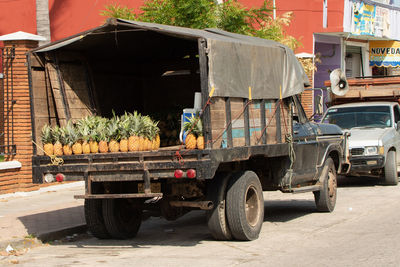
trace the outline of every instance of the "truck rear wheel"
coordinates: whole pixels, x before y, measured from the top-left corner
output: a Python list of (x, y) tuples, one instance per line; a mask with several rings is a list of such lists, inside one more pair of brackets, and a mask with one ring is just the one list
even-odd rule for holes
[(385, 167), (384, 168), (384, 173), (385, 177), (384, 177), (386, 186), (387, 185), (397, 185), (398, 183), (397, 164), (396, 155), (396, 151), (390, 150), (387, 154)]
[(257, 239), (261, 230), (264, 217), (264, 204), (262, 188), (258, 176), (252, 171), (245, 171), (236, 174), (229, 181), (226, 200), (227, 218), (233, 237), (238, 240), (245, 240), (245, 241)]
[(137, 233), (140, 227), (142, 219), (142, 210), (143, 212), (142, 204), (139, 200), (125, 199), (103, 199), (103, 213), (105, 226), (111, 237), (118, 239), (128, 239), (134, 237)]
[(326, 159), (324, 164), (320, 179), (320, 182), (322, 187), (320, 191), (313, 192), (314, 194), (315, 201), (318, 211), (325, 212), (331, 212), (335, 209), (337, 190), (337, 176), (335, 166), (333, 161), (330, 157)]
[(232, 240), (232, 235), (227, 222), (226, 215), (226, 190), (230, 175), (222, 175), (222, 174), (215, 177), (208, 186), (207, 193), (207, 199), (212, 201), (214, 205), (212, 210), (207, 211), (207, 221), (208, 227), (213, 237), (217, 240)]
[(84, 206), (85, 218), (88, 229), (93, 236), (100, 239), (107, 239), (111, 237), (106, 228), (104, 222), (104, 220), (102, 212), (102, 200), (98, 199), (85, 199), (84, 204)]

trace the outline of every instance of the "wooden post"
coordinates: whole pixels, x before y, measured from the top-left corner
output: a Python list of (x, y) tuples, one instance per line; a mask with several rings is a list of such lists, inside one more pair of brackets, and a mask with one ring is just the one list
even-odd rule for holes
[[(208, 78), (208, 68), (206, 50), (206, 39), (198, 39), (199, 58), (200, 78), (202, 98), (202, 106), (205, 106), (209, 97)], [(202, 116), (203, 127), (205, 143), (205, 148), (212, 148), (211, 139), (211, 132), (210, 109), (209, 104), (205, 109)]]

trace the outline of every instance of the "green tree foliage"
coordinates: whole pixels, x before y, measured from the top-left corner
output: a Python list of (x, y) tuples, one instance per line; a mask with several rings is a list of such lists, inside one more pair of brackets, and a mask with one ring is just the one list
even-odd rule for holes
[(101, 15), (108, 17), (112, 17), (177, 26), (202, 29), (207, 28), (218, 28), (226, 31), (269, 39), (277, 41), (286, 44), (294, 50), (301, 45), (300, 41), (289, 35), (285, 32), (285, 27), (289, 26), (292, 18), (292, 12), (285, 13), (275, 19), (271, 18), (273, 10), (271, 0), (265, 0), (261, 7), (247, 9), (236, 0), (226, 0), (222, 4), (218, 4), (213, 0), (147, 0), (137, 13), (132, 9), (116, 4), (107, 5)]

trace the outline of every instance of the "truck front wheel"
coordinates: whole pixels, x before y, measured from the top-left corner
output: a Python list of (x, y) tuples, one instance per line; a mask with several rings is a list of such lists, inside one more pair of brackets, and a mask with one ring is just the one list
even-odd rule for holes
[(226, 200), (227, 214), (227, 218), (230, 229), (234, 238), (238, 240), (254, 240), (258, 238), (264, 218), (264, 204), (262, 188), (258, 176), (252, 171), (245, 171), (235, 174), (229, 181)]
[(327, 212), (331, 212), (335, 209), (337, 190), (337, 176), (335, 166), (333, 160), (329, 157), (325, 161), (319, 182), (321, 183), (321, 190), (319, 191), (313, 192), (314, 194), (315, 201), (318, 211)]
[(89, 232), (95, 237), (101, 239), (107, 239), (111, 237), (106, 228), (104, 222), (102, 211), (102, 200), (100, 199), (85, 199), (84, 204), (84, 209), (86, 222)]
[(118, 239), (128, 239), (134, 237), (137, 233), (140, 227), (142, 219), (142, 212), (143, 210), (142, 205), (143, 201), (136, 199), (103, 199), (103, 213), (105, 226), (111, 237)]
[(386, 186), (387, 185), (397, 185), (398, 183), (397, 165), (396, 156), (396, 151), (390, 150), (387, 154), (385, 167), (384, 168), (384, 173), (385, 177), (384, 177)]

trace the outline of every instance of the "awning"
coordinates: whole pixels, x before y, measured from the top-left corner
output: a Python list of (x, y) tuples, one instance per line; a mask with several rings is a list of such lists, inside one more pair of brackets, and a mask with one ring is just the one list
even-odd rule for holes
[(400, 66), (400, 42), (396, 41), (369, 41), (370, 51), (370, 66), (385, 67), (396, 67)]

